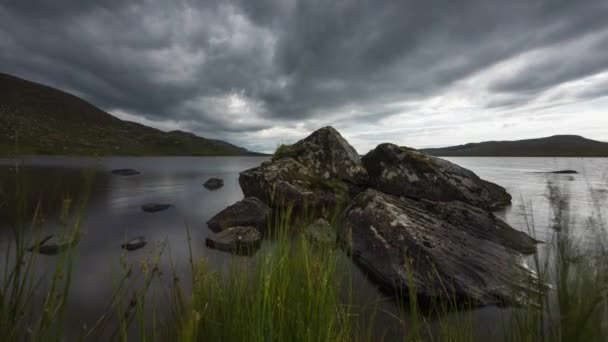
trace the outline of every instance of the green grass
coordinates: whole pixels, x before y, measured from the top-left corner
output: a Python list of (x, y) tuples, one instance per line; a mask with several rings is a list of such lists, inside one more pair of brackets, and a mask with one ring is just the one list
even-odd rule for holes
[[(375, 302), (362, 304), (355, 297), (358, 284), (354, 283), (348, 258), (338, 249), (313, 244), (301, 237), (301, 227), (315, 218), (302, 213), (295, 214), (288, 208), (275, 214), (267, 243), (252, 257), (235, 257), (227, 268), (213, 269), (207, 260), (194, 260), (190, 244), (191, 290), (185, 290), (177, 277), (175, 264), (184, 260), (172, 260), (171, 247), (163, 244), (148, 257), (137, 270), (122, 257), (113, 282), (114, 296), (95, 323), (81, 331), (81, 340), (220, 341), (369, 341), (388, 340), (388, 331), (382, 331), (383, 326), (397, 327), (403, 341), (474, 341), (479, 335), (479, 323), (472, 305), (459, 302), (445, 285), (443, 298), (420, 304), (412, 278), (406, 293), (397, 293), (391, 298), (378, 297), (379, 301), (391, 300), (399, 305), (401, 313), (384, 313)], [(553, 237), (542, 249), (547, 252), (533, 256), (531, 267), (537, 272), (538, 279), (531, 279), (521, 307), (510, 310), (497, 325), (494, 332), (496, 340), (515, 341), (603, 341), (608, 334), (608, 303), (608, 255), (605, 220), (600, 209), (585, 221), (576, 221), (570, 215), (568, 197), (551, 183), (549, 189), (553, 213)], [(60, 341), (66, 339), (66, 313), (70, 305), (71, 273), (78, 256), (77, 246), (57, 255), (55, 268), (42, 275), (36, 273), (37, 254), (27, 252), (30, 242), (27, 237), (40, 230), (40, 213), (26, 213), (24, 196), (27, 186), (16, 173), (14, 193), (1, 192), (0, 206), (11, 206), (18, 217), (7, 246), (2, 252), (4, 259), (0, 277), (0, 340)], [(64, 224), (65, 236), (78, 240), (82, 230), (80, 219), (86, 207), (86, 195), (80, 201), (66, 197), (57, 215)], [(535, 234), (534, 217), (527, 207), (528, 230)], [(159, 269), (162, 258), (170, 258), (171, 270)], [(584, 228), (586, 238), (580, 241), (573, 236)], [(338, 220), (338, 214), (328, 216), (334, 226)], [(161, 277), (162, 270), (170, 276)]]

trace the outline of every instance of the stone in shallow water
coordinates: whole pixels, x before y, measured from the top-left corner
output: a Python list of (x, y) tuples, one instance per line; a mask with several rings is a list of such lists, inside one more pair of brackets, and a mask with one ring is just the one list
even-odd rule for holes
[(481, 179), (473, 172), (450, 162), (407, 147), (401, 147), (389, 143), (381, 144), (364, 156), (362, 160), (370, 175), (369, 187), (393, 195), (416, 199), (424, 199), (434, 201), (460, 201), (486, 209), (496, 209), (504, 207), (511, 203), (511, 197), (503, 187)]
[(222, 179), (216, 178), (211, 178), (204, 183), (204, 187), (210, 190), (216, 190), (224, 186), (224, 182)]
[[(77, 241), (76, 240), (68, 241), (56, 241), (55, 236), (53, 235), (49, 235), (40, 241), (33, 244), (28, 250), (33, 253), (37, 253), (45, 255), (56, 255), (64, 252), (76, 245)], [(54, 242), (50, 240), (55, 240)]]
[(558, 174), (578, 174), (578, 172), (574, 170), (556, 170), (558, 171), (553, 171), (547, 172), (545, 173)]
[(165, 210), (171, 207), (171, 204), (166, 204), (152, 203), (150, 204), (146, 204), (141, 207), (144, 212), (152, 213)]
[(142, 236), (141, 236), (134, 238), (125, 243), (121, 245), (121, 249), (122, 248), (128, 251), (133, 251), (144, 247), (147, 243), (146, 239)]
[(391, 293), (407, 294), (411, 278), (418, 294), (423, 297), (452, 297), (479, 305), (504, 304), (516, 304), (523, 287), (534, 277), (524, 265), (522, 255), (533, 253), (537, 242), (526, 234), (512, 228), (489, 212), (461, 202), (445, 202), (417, 201), (396, 197), (370, 189), (358, 195), (345, 213), (339, 235), (340, 242), (364, 271), (385, 290)]
[(230, 227), (219, 233), (214, 234), (210, 237), (206, 238), (206, 245), (210, 248), (237, 254), (251, 255), (260, 248), (262, 239), (260, 232), (255, 227)]
[(230, 227), (241, 226), (251, 226), (256, 228), (260, 231), (265, 231), (267, 227), (268, 218), (270, 211), (269, 207), (256, 197), (248, 197), (226, 208), (210, 219), (207, 223), (209, 228), (216, 233)]
[(132, 169), (115, 169), (110, 172), (115, 175), (128, 176), (137, 175), (141, 173), (137, 171)]

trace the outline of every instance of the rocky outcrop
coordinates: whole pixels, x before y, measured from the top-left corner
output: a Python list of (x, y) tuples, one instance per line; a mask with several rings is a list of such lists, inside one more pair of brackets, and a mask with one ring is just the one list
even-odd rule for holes
[(262, 238), (260, 233), (255, 227), (231, 227), (206, 239), (206, 245), (210, 248), (237, 254), (243, 254), (247, 255), (252, 254), (260, 248)]
[(339, 202), (347, 202), (351, 195), (361, 190), (367, 181), (367, 172), (363, 166), (357, 153), (336, 130), (331, 127), (325, 127), (313, 133), (308, 137), (292, 145), (280, 147), (271, 160), (258, 167), (247, 170), (240, 174), (239, 182), (245, 196), (255, 196), (274, 207), (282, 207), (292, 205), (296, 207), (311, 207), (315, 208), (332, 206)]
[(370, 177), (369, 186), (387, 194), (415, 199), (425, 199), (433, 201), (460, 201), (486, 209), (495, 209), (504, 207), (510, 204), (511, 197), (504, 188), (481, 179), (473, 172), (450, 162), (412, 149), (386, 143), (378, 146), (362, 158), (363, 163), (367, 169)]
[(367, 172), (363, 166), (357, 152), (333, 127), (327, 126), (316, 131), (306, 138), (295, 143), (295, 144), (281, 147), (273, 157), (273, 159), (278, 159), (286, 157), (291, 157), (304, 166), (313, 175), (327, 179), (338, 179), (352, 184), (363, 185), (367, 182)]
[(524, 266), (521, 255), (535, 252), (536, 241), (525, 234), (515, 230), (489, 212), (461, 202), (440, 203), (399, 198), (371, 189), (358, 195), (345, 213), (340, 232), (340, 240), (359, 266), (386, 290), (407, 294), (412, 280), (418, 294), (425, 297), (451, 296), (480, 305), (515, 303), (518, 291), (532, 276)]
[(337, 236), (336, 231), (333, 226), (324, 219), (321, 218), (309, 225), (304, 229), (304, 236), (310, 241), (315, 244), (325, 246), (335, 246), (337, 242)]
[(209, 190), (216, 190), (224, 186), (224, 182), (222, 179), (216, 178), (211, 178), (202, 185)]
[[(324, 218), (328, 208), (337, 208), (339, 203), (348, 204), (337, 227), (338, 239), (332, 226), (322, 219), (304, 229), (304, 236), (315, 243), (330, 244), (338, 240), (366, 272), (384, 288), (395, 293), (407, 294), (411, 279), (418, 295), (429, 297), (455, 297), (478, 305), (512, 303), (516, 301), (518, 291), (532, 276), (523, 264), (522, 255), (536, 252), (536, 241), (523, 232), (519, 232), (494, 216), (489, 210), (504, 207), (510, 203), (511, 197), (504, 188), (481, 179), (473, 172), (441, 159), (411, 149), (383, 143), (360, 159), (355, 150), (332, 127), (325, 127), (293, 145), (280, 147), (271, 160), (240, 174), (239, 181), (245, 196), (255, 196), (275, 209), (291, 205), (297, 208), (322, 208), (312, 212)], [(248, 217), (237, 212), (221, 215), (232, 218), (223, 227), (249, 224), (233, 217)], [(211, 219), (210, 227), (220, 230), (219, 219)]]
[(215, 232), (220, 232), (228, 228), (238, 226), (250, 226), (255, 228), (262, 232), (266, 230), (267, 226), (268, 218), (270, 211), (269, 207), (259, 199), (254, 197), (248, 197), (226, 208), (210, 219), (207, 223), (209, 228)]

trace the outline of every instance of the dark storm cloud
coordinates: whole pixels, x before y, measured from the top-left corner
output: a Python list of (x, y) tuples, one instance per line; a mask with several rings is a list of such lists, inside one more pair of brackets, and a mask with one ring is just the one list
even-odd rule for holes
[[(459, 1), (447, 0), (355, 1), (298, 0), (132, 1), (107, 0), (97, 1), (42, 1), (4, 0), (0, 5), (0, 70), (76, 92), (105, 109), (123, 111), (155, 120), (175, 120), (189, 122), (192, 129), (202, 133), (257, 131), (281, 123), (287, 125), (303, 119), (333, 121), (346, 119), (349, 107), (357, 112), (351, 115), (351, 121), (370, 122), (396, 114), (400, 110), (382, 107), (384, 103), (425, 98), (494, 64), (533, 50), (555, 47), (607, 31), (608, 3), (604, 0), (517, 0), (507, 1), (469, 0)], [(504, 79), (491, 84), (489, 91), (498, 97), (488, 99), (488, 108), (523, 105), (535, 94), (565, 82), (604, 71), (608, 68), (606, 41), (600, 39), (587, 49), (568, 54), (565, 60), (558, 55), (544, 56)], [(229, 94), (236, 94), (247, 101), (248, 110), (240, 121), (226, 114)]]

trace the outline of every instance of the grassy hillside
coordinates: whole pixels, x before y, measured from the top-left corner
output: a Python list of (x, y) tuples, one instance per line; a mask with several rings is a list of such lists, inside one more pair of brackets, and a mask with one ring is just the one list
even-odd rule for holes
[(569, 135), (558, 135), (545, 138), (533, 139), (514, 141), (492, 141), (479, 143), (475, 143), (443, 148), (427, 149), (421, 150), (427, 153), (438, 156), (503, 156), (526, 157), (608, 157), (608, 143), (587, 139), (581, 136)]
[(103, 111), (80, 98), (53, 88), (0, 73), (0, 156), (19, 155), (206, 155), (213, 156), (252, 155), (256, 154), (247, 150), (222, 141), (207, 139), (182, 131), (165, 132), (136, 123), (121, 120)]

